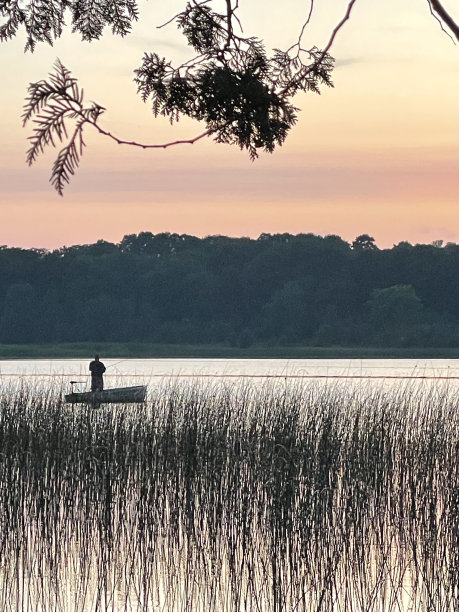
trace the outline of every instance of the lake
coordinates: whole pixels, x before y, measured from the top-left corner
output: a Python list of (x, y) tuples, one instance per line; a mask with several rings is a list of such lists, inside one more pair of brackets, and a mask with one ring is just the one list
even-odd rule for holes
[[(166, 377), (219, 377), (224, 378), (289, 377), (309, 379), (328, 377), (332, 379), (366, 379), (381, 380), (390, 378), (425, 379), (459, 378), (459, 360), (451, 359), (239, 359), (166, 358), (156, 359), (102, 359), (107, 368), (105, 376), (107, 387), (125, 377), (144, 382)], [(88, 360), (73, 359), (57, 360), (0, 360), (0, 376), (9, 377), (58, 377), (81, 380), (83, 385), (89, 383)]]
[(148, 384), (151, 391), (146, 405), (115, 405), (96, 409), (62, 404), (62, 394), (74, 379), (87, 386), (89, 360), (0, 361), (0, 552), (0, 610), (84, 612), (133, 610), (179, 612), (314, 612), (457, 612), (459, 597), (459, 470), (458, 362), (454, 360), (294, 360), (184, 359), (103, 360), (107, 368), (106, 387), (133, 382)]

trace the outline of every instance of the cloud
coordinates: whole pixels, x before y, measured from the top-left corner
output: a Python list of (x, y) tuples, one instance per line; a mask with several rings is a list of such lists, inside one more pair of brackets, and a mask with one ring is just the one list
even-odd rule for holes
[(351, 57), (345, 58), (341, 57), (335, 60), (335, 67), (338, 68), (345, 67), (353, 65), (362, 63), (368, 61), (368, 59), (362, 56), (363, 57)]
[(160, 55), (163, 53), (163, 49), (170, 49), (183, 55), (185, 49), (188, 53), (190, 50), (186, 47), (185, 38), (183, 44), (162, 38), (144, 35), (138, 35), (127, 40), (130, 46), (147, 52), (154, 51)]

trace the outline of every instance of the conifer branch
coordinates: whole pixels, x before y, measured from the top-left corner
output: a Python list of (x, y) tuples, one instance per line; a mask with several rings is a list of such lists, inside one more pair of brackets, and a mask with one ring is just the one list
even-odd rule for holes
[[(22, 117), (24, 125), (31, 121), (34, 125), (26, 160), (31, 165), (45, 149), (64, 143), (52, 168), (51, 181), (60, 195), (78, 167), (84, 146), (83, 133), (86, 125), (90, 125), (103, 135), (117, 143), (147, 149), (161, 149), (184, 144), (193, 144), (206, 137), (213, 137), (217, 143), (234, 144), (247, 151), (253, 161), (261, 151), (271, 152), (283, 143), (296, 122), (298, 109), (292, 104), (292, 99), (299, 91), (319, 93), (323, 86), (332, 87), (333, 58), (329, 53), (338, 34), (350, 17), (357, 0), (348, 0), (345, 14), (333, 30), (324, 48), (303, 48), (302, 39), (315, 9), (315, 0), (310, 0), (308, 14), (301, 28), (297, 42), (285, 51), (276, 48), (271, 55), (267, 53), (263, 41), (255, 36), (243, 36), (242, 26), (237, 14), (240, 0), (224, 0), (225, 11), (220, 13), (212, 10), (213, 0), (189, 0), (183, 10), (162, 26), (175, 22), (194, 52), (194, 56), (177, 66), (155, 53), (145, 53), (140, 67), (135, 70), (135, 81), (142, 100), (151, 102), (153, 115), (166, 117), (173, 123), (186, 116), (204, 124), (205, 129), (195, 137), (151, 144), (122, 139), (101, 127), (98, 119), (105, 109), (95, 102), (85, 106), (83, 90), (79, 88), (77, 81), (58, 59), (48, 79), (29, 84)], [(51, 43), (62, 34), (64, 9), (70, 13), (73, 31), (79, 32), (84, 40), (92, 40), (100, 37), (107, 25), (116, 34), (123, 36), (129, 32), (133, 21), (139, 18), (136, 0), (29, 0), (26, 5), (14, 0), (0, 0), (0, 42), (14, 37), (22, 26), (26, 29), (26, 49), (33, 51), (38, 42)], [(433, 16), (459, 40), (459, 27), (439, 0), (427, 0)]]
[[(50, 74), (48, 79), (29, 84), (28, 94), (24, 107), (23, 120), (24, 126), (31, 120), (35, 126), (32, 135), (29, 139), (31, 143), (26, 156), (27, 164), (32, 165), (48, 146), (56, 147), (57, 143), (68, 139), (68, 143), (60, 150), (52, 168), (50, 181), (59, 194), (63, 195), (65, 185), (69, 183), (79, 165), (84, 146), (83, 131), (85, 125), (91, 125), (101, 134), (119, 143), (146, 149), (166, 148), (183, 144), (192, 144), (212, 134), (212, 130), (208, 129), (195, 137), (158, 144), (149, 144), (121, 139), (101, 127), (98, 123), (98, 119), (105, 109), (94, 102), (88, 107), (84, 107), (83, 90), (79, 89), (77, 81), (63, 64), (57, 59), (54, 72)], [(66, 121), (73, 121), (73, 131), (69, 139)]]
[(133, 146), (144, 149), (165, 149), (173, 146), (185, 144), (193, 144), (206, 137), (210, 136), (213, 133), (210, 129), (203, 132), (196, 136), (189, 139), (182, 139), (156, 144), (157, 143), (151, 144), (143, 143), (135, 141), (130, 141), (118, 138), (117, 136), (101, 128), (96, 122), (88, 121), (87, 123), (91, 125), (101, 134), (108, 137), (117, 143), (117, 144)]

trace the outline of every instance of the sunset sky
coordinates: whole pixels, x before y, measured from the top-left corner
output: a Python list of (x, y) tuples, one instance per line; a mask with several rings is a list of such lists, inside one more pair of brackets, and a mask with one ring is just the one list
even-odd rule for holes
[[(322, 95), (299, 95), (293, 102), (301, 109), (297, 126), (293, 129), (284, 146), (252, 163), (245, 151), (209, 140), (162, 150), (147, 151), (119, 145), (87, 129), (86, 147), (79, 170), (61, 199), (48, 182), (55, 151), (51, 151), (32, 168), (26, 167), (25, 154), (30, 127), (23, 129), (20, 117), (28, 83), (47, 77), (57, 57), (77, 76), (87, 99), (96, 101), (108, 109), (101, 118), (101, 126), (122, 138), (155, 143), (197, 136), (205, 127), (187, 120), (171, 127), (166, 120), (154, 119), (149, 104), (144, 104), (137, 95), (132, 76), (145, 51), (154, 51), (179, 63), (192, 55), (175, 26), (156, 29), (184, 6), (185, 0), (140, 1), (141, 20), (125, 40), (108, 34), (98, 42), (83, 43), (68, 31), (53, 47), (41, 44), (33, 54), (23, 54), (24, 34), (1, 45), (0, 188), (0, 245), (49, 248), (94, 242), (100, 238), (118, 243), (125, 234), (143, 231), (187, 233), (202, 236), (213, 234), (256, 237), (263, 232), (337, 234), (350, 242), (361, 233), (373, 235), (379, 247), (389, 247), (401, 241), (428, 243), (438, 239), (459, 243), (459, 50), (430, 14), (426, 0), (357, 0), (352, 17), (339, 33), (331, 53), (336, 59), (333, 89), (324, 89)], [(264, 37), (268, 49), (286, 48), (295, 41), (309, 9), (307, 0), (239, 0), (244, 34)], [(316, 0), (314, 17), (303, 40), (304, 46), (324, 47), (333, 28), (344, 15), (348, 3), (340, 0)], [(458, 1), (450, 0), (443, 4), (459, 19)]]

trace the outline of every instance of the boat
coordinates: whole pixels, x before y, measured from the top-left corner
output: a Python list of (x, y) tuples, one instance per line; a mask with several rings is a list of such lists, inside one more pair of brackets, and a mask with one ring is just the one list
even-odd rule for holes
[(140, 385), (128, 387), (106, 389), (101, 391), (75, 392), (65, 395), (65, 402), (73, 404), (88, 404), (94, 406), (99, 406), (100, 404), (117, 403), (141, 403), (145, 402), (147, 386)]

